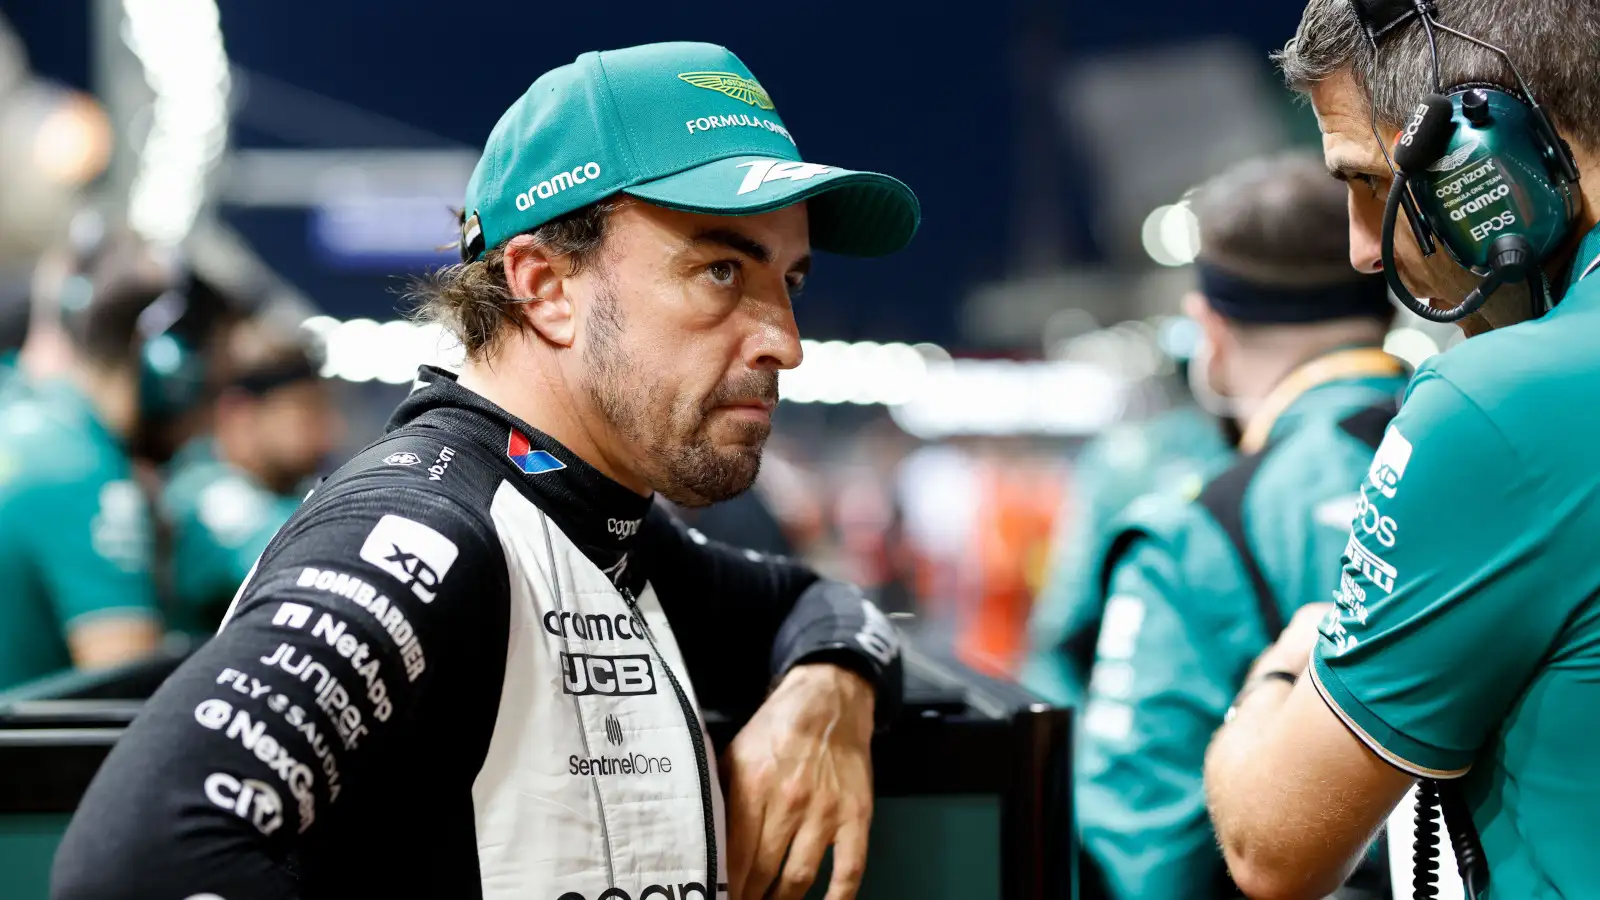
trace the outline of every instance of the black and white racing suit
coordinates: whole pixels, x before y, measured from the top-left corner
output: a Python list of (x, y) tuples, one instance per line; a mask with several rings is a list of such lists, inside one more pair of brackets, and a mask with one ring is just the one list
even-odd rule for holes
[(747, 713), (757, 708), (775, 678), (800, 661), (826, 661), (854, 668), (878, 685), (880, 719), (899, 701), (900, 674), (895, 630), (857, 590), (785, 561), (712, 543), (439, 371), (425, 371), (384, 437), (325, 481), (280, 531), (241, 590), (222, 629), (155, 693), (95, 777), (65, 836), (55, 863), (53, 894), (58, 900), (406, 897), (554, 900), (717, 900), (726, 893), (722, 797), (699, 709)]

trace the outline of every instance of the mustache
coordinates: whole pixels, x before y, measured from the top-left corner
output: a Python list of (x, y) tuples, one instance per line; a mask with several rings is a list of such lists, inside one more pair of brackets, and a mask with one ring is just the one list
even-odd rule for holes
[(753, 400), (760, 400), (776, 406), (779, 399), (778, 372), (765, 370), (751, 372), (743, 376), (723, 383), (708, 397), (703, 407), (705, 411), (721, 406)]

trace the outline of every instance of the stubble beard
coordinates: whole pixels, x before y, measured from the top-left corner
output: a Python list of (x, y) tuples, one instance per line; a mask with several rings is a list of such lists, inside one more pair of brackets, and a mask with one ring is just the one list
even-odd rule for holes
[[(761, 456), (771, 426), (753, 423), (743, 426), (735, 444), (719, 447), (708, 432), (708, 412), (722, 400), (749, 396), (747, 384), (720, 387), (711, 398), (672, 397), (666, 384), (651, 378), (645, 367), (629, 354), (625, 346), (619, 298), (609, 285), (591, 308), (583, 359), (588, 375), (587, 387), (591, 401), (609, 426), (638, 454), (635, 462), (653, 489), (678, 506), (695, 508), (730, 499), (749, 489), (758, 475)], [(761, 377), (760, 396), (776, 396), (776, 373), (751, 373)]]

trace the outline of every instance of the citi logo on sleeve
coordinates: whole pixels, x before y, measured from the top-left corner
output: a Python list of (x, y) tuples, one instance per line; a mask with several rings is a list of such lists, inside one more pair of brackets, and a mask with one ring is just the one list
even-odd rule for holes
[(433, 529), (419, 522), (391, 514), (383, 516), (369, 534), (360, 551), (360, 558), (390, 574), (404, 584), (410, 586), (413, 593), (426, 604), (435, 600), (437, 589), (458, 556), (457, 545)]
[(271, 836), (283, 823), (283, 806), (280, 796), (270, 785), (255, 779), (239, 779), (227, 773), (217, 772), (208, 776), (204, 782), (204, 794), (215, 805), (249, 822), (264, 836)]
[(511, 430), (508, 437), (507, 455), (525, 474), (541, 474), (566, 468), (565, 464), (547, 451), (533, 449), (529, 438), (515, 430)]

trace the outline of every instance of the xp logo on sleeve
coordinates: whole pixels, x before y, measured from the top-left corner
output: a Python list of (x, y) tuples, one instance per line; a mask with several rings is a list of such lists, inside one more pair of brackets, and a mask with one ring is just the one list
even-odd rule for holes
[(541, 474), (566, 468), (565, 464), (547, 451), (533, 449), (529, 438), (515, 430), (511, 430), (508, 438), (507, 455), (525, 474)]
[(422, 461), (416, 454), (409, 452), (397, 452), (391, 454), (384, 458), (383, 462), (387, 465), (394, 466), (413, 466), (418, 464)]
[(732, 73), (722, 72), (689, 72), (679, 74), (679, 78), (694, 86), (715, 91), (763, 110), (773, 110), (775, 106), (769, 95), (759, 83)]
[(1400, 481), (1404, 476), (1413, 451), (1413, 444), (1396, 428), (1391, 426), (1377, 450), (1369, 471), (1369, 482), (1385, 497), (1391, 499), (1395, 497)]
[(457, 558), (457, 545), (433, 529), (416, 521), (390, 514), (382, 517), (368, 536), (360, 551), (361, 559), (391, 574), (403, 584), (410, 586), (414, 594), (425, 603), (431, 603), (435, 597), (437, 588)]

